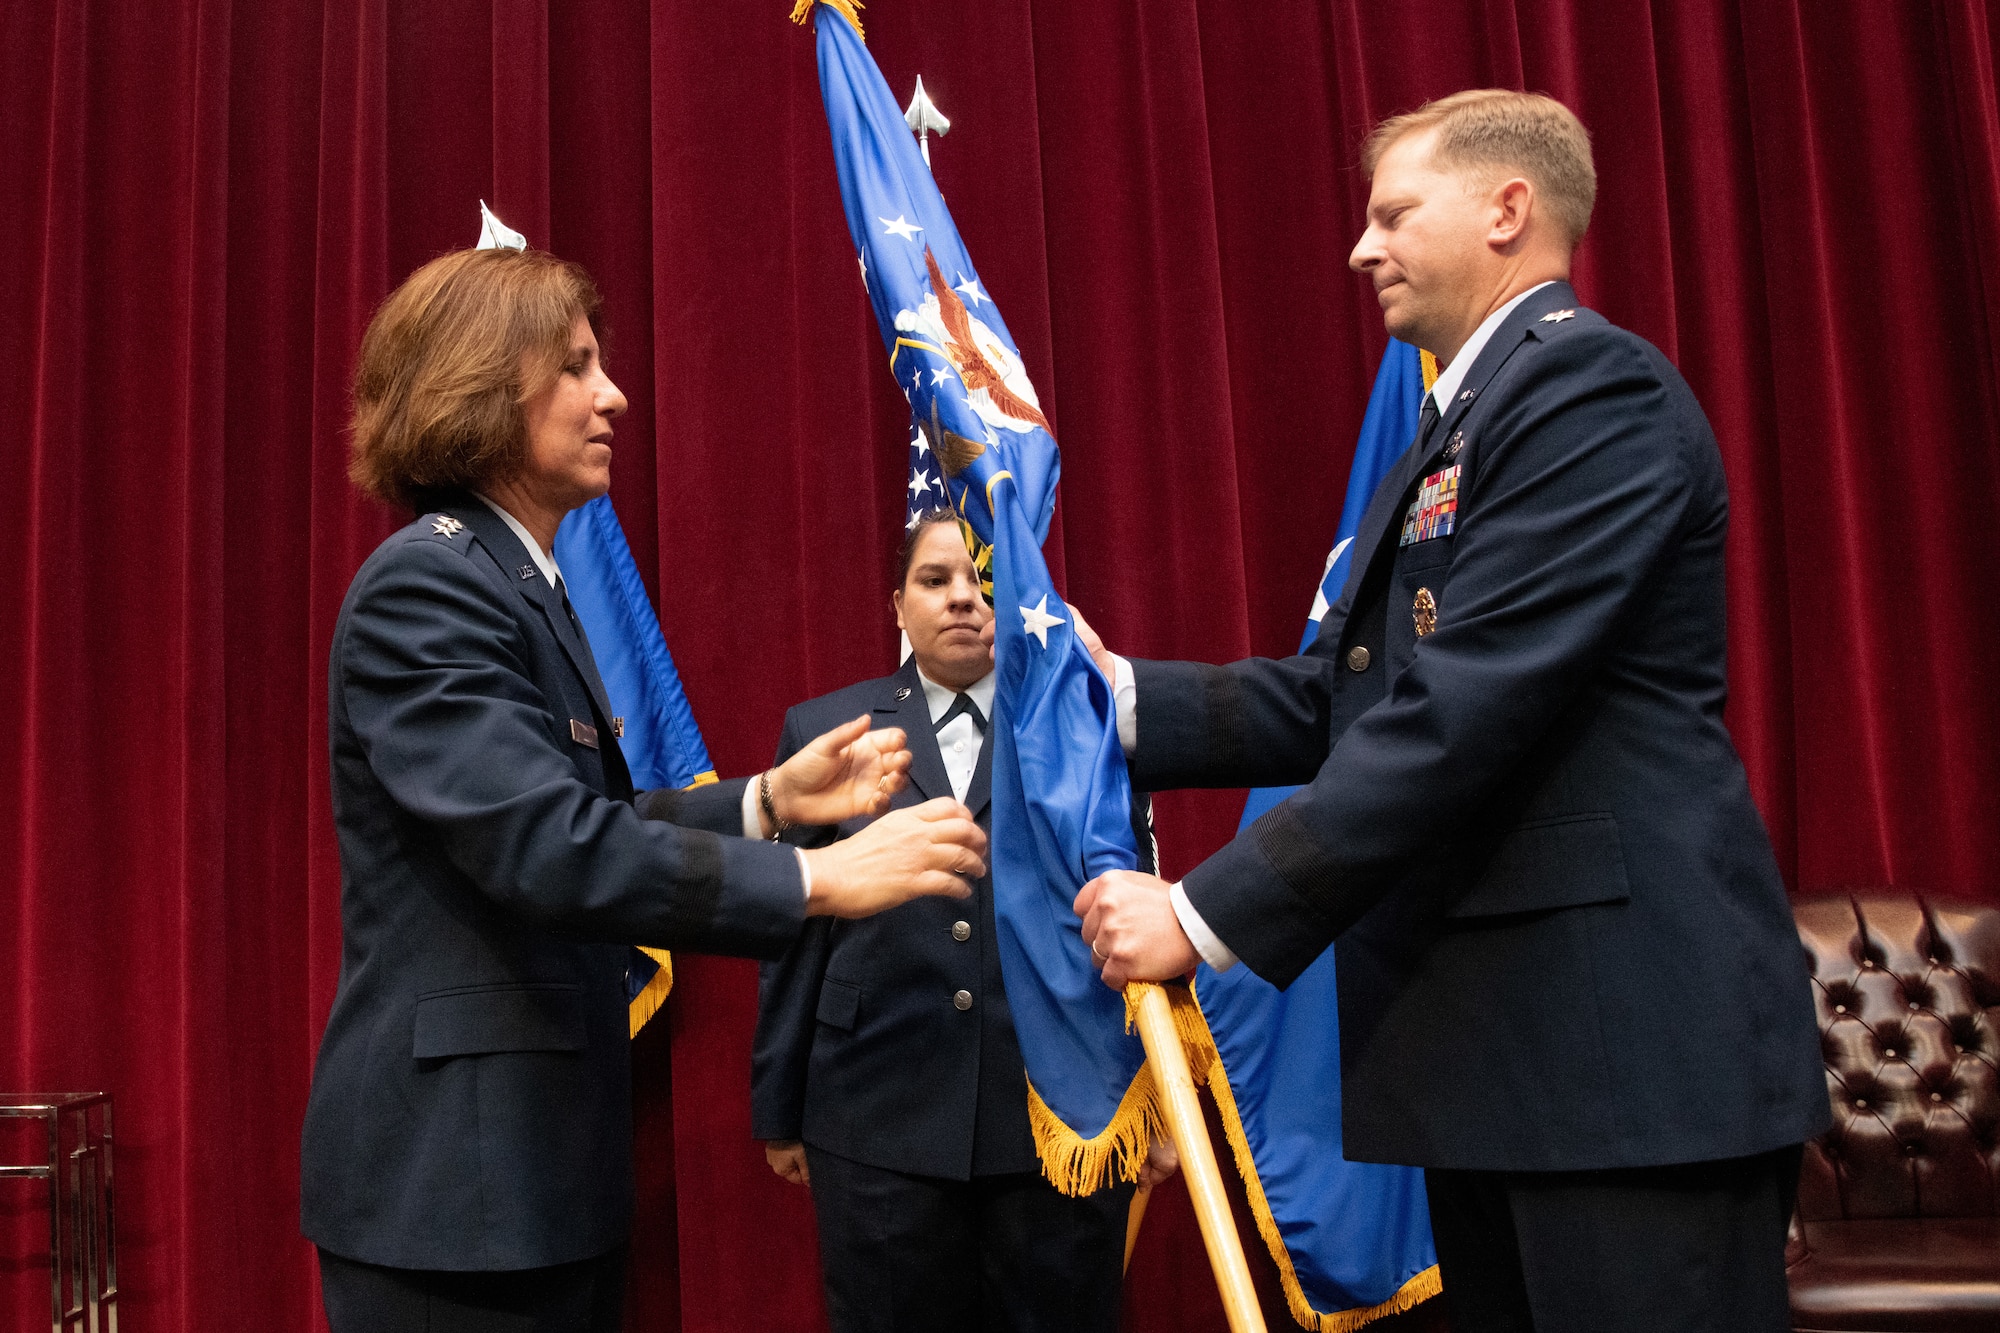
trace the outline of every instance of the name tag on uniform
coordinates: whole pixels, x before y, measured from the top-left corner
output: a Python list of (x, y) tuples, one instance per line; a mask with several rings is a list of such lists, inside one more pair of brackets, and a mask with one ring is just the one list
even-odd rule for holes
[(599, 749), (598, 733), (595, 727), (572, 718), (569, 724), (573, 741), (592, 749)]
[(1462, 464), (1454, 464), (1425, 478), (1407, 513), (1398, 546), (1404, 546), (1449, 535), (1454, 531), (1459, 486)]

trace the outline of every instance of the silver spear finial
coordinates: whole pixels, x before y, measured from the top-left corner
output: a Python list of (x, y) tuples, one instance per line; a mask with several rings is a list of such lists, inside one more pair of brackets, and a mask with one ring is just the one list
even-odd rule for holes
[(928, 168), (931, 162), (928, 141), (929, 133), (934, 132), (941, 137), (949, 132), (950, 122), (927, 95), (919, 74), (913, 95), (903, 117), (911, 131), (918, 136), (924, 160)]

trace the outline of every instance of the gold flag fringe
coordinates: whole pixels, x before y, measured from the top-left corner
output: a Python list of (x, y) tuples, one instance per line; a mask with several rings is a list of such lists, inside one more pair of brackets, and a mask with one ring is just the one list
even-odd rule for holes
[(1190, 1066), (1197, 1082), (1205, 1082), (1216, 1102), (1260, 1233), (1277, 1267), (1291, 1316), (1301, 1327), (1318, 1333), (1353, 1333), (1380, 1318), (1405, 1311), (1443, 1291), (1439, 1269), (1435, 1264), (1411, 1277), (1387, 1301), (1371, 1306), (1327, 1313), (1315, 1310), (1305, 1295), (1263, 1189), (1227, 1075), (1221, 1064), (1212, 1034), (1192, 989), (1171, 988), (1176, 1027), (1188, 1049)]
[[(628, 1006), (629, 1036), (635, 1038), (651, 1018), (656, 1014), (671, 992), (674, 981), (671, 954), (667, 951), (640, 946), (641, 951), (658, 964), (658, 970), (639, 994), (630, 1001)], [(712, 768), (698, 775), (681, 790), (687, 790), (718, 782), (718, 777)]]
[(862, 0), (798, 0), (791, 12), (791, 21), (802, 26), (808, 23), (813, 9), (821, 3), (834, 10), (853, 27), (857, 35), (865, 39), (865, 34), (858, 11), (865, 6)]
[(1165, 1118), (1158, 1089), (1149, 1064), (1141, 1064), (1110, 1122), (1096, 1136), (1086, 1139), (1072, 1129), (1044, 1102), (1030, 1080), (1027, 1087), (1030, 1128), (1044, 1175), (1057, 1190), (1069, 1197), (1082, 1197), (1114, 1183), (1137, 1181), (1154, 1135), (1165, 1133)]
[(642, 947), (641, 951), (657, 963), (659, 968), (640, 993), (631, 1000), (628, 1011), (629, 1015), (630, 1036), (635, 1038), (648, 1021), (656, 1014), (670, 993), (673, 985), (672, 959), (668, 951)]
[(1432, 389), (1441, 372), (1436, 357), (1429, 351), (1420, 349), (1420, 365), (1423, 386), (1426, 394)]

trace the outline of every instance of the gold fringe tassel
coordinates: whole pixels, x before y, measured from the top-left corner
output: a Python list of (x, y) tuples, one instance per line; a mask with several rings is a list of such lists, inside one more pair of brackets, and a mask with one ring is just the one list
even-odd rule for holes
[(1173, 988), (1174, 1016), (1197, 1081), (1206, 1083), (1217, 1104), (1260, 1233), (1278, 1269), (1290, 1312), (1300, 1326), (1318, 1333), (1353, 1333), (1378, 1319), (1407, 1310), (1442, 1291), (1438, 1266), (1434, 1265), (1411, 1277), (1386, 1301), (1376, 1305), (1328, 1313), (1315, 1311), (1304, 1293), (1261, 1184), (1233, 1094), (1211, 1032), (1193, 991)]
[(657, 963), (660, 967), (639, 994), (631, 1000), (628, 1008), (630, 1036), (634, 1038), (663, 1005), (673, 986), (673, 975), (671, 955), (668, 951), (642, 947), (641, 951)]
[(1426, 394), (1432, 389), (1441, 372), (1435, 355), (1427, 350), (1420, 350), (1420, 363), (1423, 386)]
[[(629, 1034), (634, 1039), (661, 1007), (671, 992), (673, 984), (672, 958), (668, 951), (640, 946), (641, 951), (658, 964), (658, 970), (639, 994), (630, 1001), (628, 1008)], [(693, 778), (682, 790), (688, 790), (718, 782), (715, 770), (706, 770)]]
[(1080, 1198), (1112, 1183), (1136, 1181), (1154, 1135), (1166, 1132), (1163, 1107), (1149, 1064), (1141, 1064), (1110, 1123), (1096, 1136), (1086, 1140), (1065, 1124), (1041, 1098), (1030, 1080), (1028, 1084), (1028, 1108), (1031, 1131), (1044, 1176), (1064, 1195)]
[(858, 11), (865, 6), (862, 0), (798, 0), (791, 12), (791, 21), (802, 26), (808, 23), (813, 9), (821, 3), (834, 10), (853, 27), (857, 35), (865, 39), (865, 34)]

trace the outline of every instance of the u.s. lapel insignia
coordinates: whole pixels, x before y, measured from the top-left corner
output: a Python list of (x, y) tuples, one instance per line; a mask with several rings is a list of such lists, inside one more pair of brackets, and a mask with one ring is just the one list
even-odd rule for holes
[(906, 686), (902, 686), (897, 688), (893, 695), (894, 701), (899, 703), (905, 701), (909, 697), (912, 692), (910, 687)]
[(435, 519), (433, 526), (433, 532), (448, 538), (454, 537), (463, 530), (465, 525), (459, 520), (447, 514), (439, 514)]
[(1436, 603), (1433, 595), (1427, 587), (1420, 587), (1417, 591), (1413, 604), (1413, 612), (1415, 635), (1419, 639), (1432, 633), (1436, 627)]
[(518, 567), (518, 576), (521, 581), (527, 581), (533, 578), (537, 571), (535, 566), (531, 564), (524, 564)]
[(1565, 309), (1548, 313), (1542, 317), (1540, 322), (1549, 323), (1557, 323), (1574, 318), (1576, 313), (1574, 309)]
[(1461, 451), (1465, 443), (1463, 431), (1455, 431), (1443, 452), (1442, 456), (1443, 460), (1448, 462), (1455, 459)]

